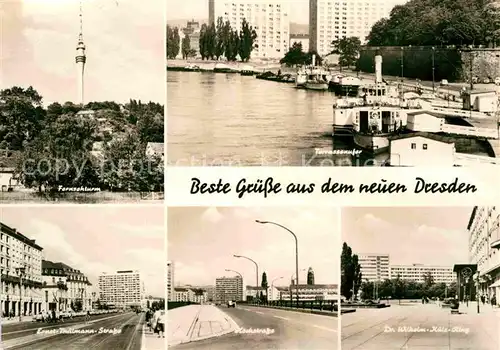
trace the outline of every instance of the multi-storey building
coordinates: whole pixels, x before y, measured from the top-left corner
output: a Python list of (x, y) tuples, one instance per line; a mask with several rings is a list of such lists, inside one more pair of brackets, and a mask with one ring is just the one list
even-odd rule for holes
[(182, 302), (190, 302), (202, 304), (207, 303), (208, 299), (207, 291), (199, 288), (183, 287), (174, 288), (175, 297), (175, 301)]
[(424, 281), (426, 276), (430, 274), (434, 283), (443, 283), (450, 284), (456, 281), (456, 277), (453, 271), (453, 266), (434, 266), (418, 264), (414, 264), (410, 265), (390, 265), (390, 278), (393, 279), (399, 277), (400, 279), (409, 280), (421, 283), (425, 282)]
[(215, 301), (219, 303), (224, 303), (231, 300), (236, 301), (240, 301), (244, 300), (243, 289), (243, 282), (242, 277), (239, 276), (235, 277), (221, 277), (216, 279), (215, 294)]
[(63, 268), (60, 264), (45, 260), (42, 260), (42, 292), (43, 298), (42, 311), (47, 312), (54, 310), (57, 311), (66, 311), (70, 309), (71, 301), (68, 296), (67, 276)]
[(174, 284), (175, 280), (174, 277), (174, 273), (175, 265), (173, 261), (168, 261), (167, 264), (167, 301), (173, 301), (175, 300), (174, 291)]
[(69, 307), (74, 311), (80, 310), (88, 310), (92, 309), (92, 296), (91, 289), (92, 285), (86, 276), (81, 271), (61, 262), (55, 262), (55, 266), (62, 270), (64, 275), (66, 276), (66, 281), (67, 291), (66, 296)]
[(361, 267), (362, 279), (369, 282), (382, 281), (390, 278), (390, 272), (389, 255), (385, 254), (360, 254), (358, 257), (358, 261)]
[(7, 225), (0, 223), (0, 267), (1, 271), (0, 316), (4, 317), (13, 314), (17, 316), (22, 315), (38, 314), (42, 308), (42, 295), (41, 291), (42, 281), (42, 252), (43, 248), (36, 244), (34, 240), (30, 239)]
[(98, 281), (100, 293), (100, 302), (119, 308), (125, 308), (133, 306), (138, 307), (144, 306), (145, 296), (144, 284), (139, 271), (125, 270), (110, 274), (104, 273), (98, 277)]
[(309, 38), (310, 36), (309, 48), (316, 51), (321, 55), (326, 55), (331, 52), (333, 48), (331, 44), (332, 41), (347, 37), (358, 37), (362, 43), (366, 42), (366, 38), (370, 32), (373, 25), (379, 20), (385, 17), (389, 17), (390, 13), (394, 6), (405, 3), (405, 0), (309, 0)]
[(256, 32), (257, 36), (254, 49), (251, 55), (252, 58), (260, 58), (281, 59), (288, 52), (289, 46), (289, 31), (290, 27), (289, 12), (289, 0), (209, 0), (209, 19), (210, 23), (217, 22), (218, 17), (222, 17), (224, 22), (229, 21), (233, 29), (240, 31), (244, 18)]
[(494, 294), (498, 302), (500, 298), (500, 227), (499, 223), (500, 217), (500, 212), (498, 207), (479, 207), (475, 206), (472, 211), (467, 228), (469, 235), (469, 263), (476, 264), (479, 273), (478, 286), (478, 292), (491, 298)]
[(338, 291), (338, 284), (299, 284), (298, 286), (291, 284), (286, 290), (281, 287), (276, 287), (279, 292), (280, 293), (276, 293), (276, 291), (272, 291), (268, 294), (273, 298), (285, 300), (297, 300), (297, 292), (296, 288), (298, 288), (299, 301), (329, 300), (338, 300), (339, 296)]

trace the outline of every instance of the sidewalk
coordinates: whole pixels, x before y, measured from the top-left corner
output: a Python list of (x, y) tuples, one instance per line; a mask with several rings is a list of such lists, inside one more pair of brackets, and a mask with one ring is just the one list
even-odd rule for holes
[(34, 316), (22, 316), (21, 322), (20, 320), (19, 322), (19, 317), (17, 316), (10, 320), (6, 318), (4, 319), (2, 316), (2, 325), (12, 324), (19, 323), (29, 322), (33, 322), (33, 320)]
[(145, 325), (143, 325), (142, 332), (142, 337), (141, 350), (162, 350), (167, 348), (166, 338), (162, 337), (161, 338), (151, 330), (150, 332), (149, 328)]
[(225, 313), (213, 305), (191, 305), (167, 311), (168, 321), (167, 327), (168, 335), (168, 344), (169, 346), (201, 340), (219, 336), (233, 332), (240, 327)]

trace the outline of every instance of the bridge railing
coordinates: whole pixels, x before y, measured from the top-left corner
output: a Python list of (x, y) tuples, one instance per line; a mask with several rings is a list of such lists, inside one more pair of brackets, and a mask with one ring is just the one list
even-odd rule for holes
[(473, 127), (462, 126), (446, 124), (441, 127), (441, 132), (471, 136), (483, 137), (491, 139), (498, 139), (498, 133), (496, 129), (485, 128)]

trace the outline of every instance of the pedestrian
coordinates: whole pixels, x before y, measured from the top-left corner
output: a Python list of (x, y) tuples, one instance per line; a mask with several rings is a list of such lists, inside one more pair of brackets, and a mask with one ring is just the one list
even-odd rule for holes
[(485, 303), (485, 297), (484, 293), (481, 297), (481, 301), (484, 306)]
[(57, 322), (56, 317), (56, 313), (54, 308), (52, 311), (52, 320), (53, 322)]
[(496, 297), (494, 294), (491, 299), (491, 304), (494, 308), (496, 305)]
[(165, 311), (163, 310), (161, 310), (157, 322), (158, 335), (159, 339), (161, 337), (165, 337), (164, 333), (165, 329)]

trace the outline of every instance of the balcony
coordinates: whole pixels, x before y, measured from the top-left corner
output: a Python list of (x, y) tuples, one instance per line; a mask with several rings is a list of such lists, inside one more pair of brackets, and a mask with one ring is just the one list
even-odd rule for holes
[(490, 247), (493, 249), (500, 249), (500, 238), (498, 239), (497, 239), (490, 244)]

